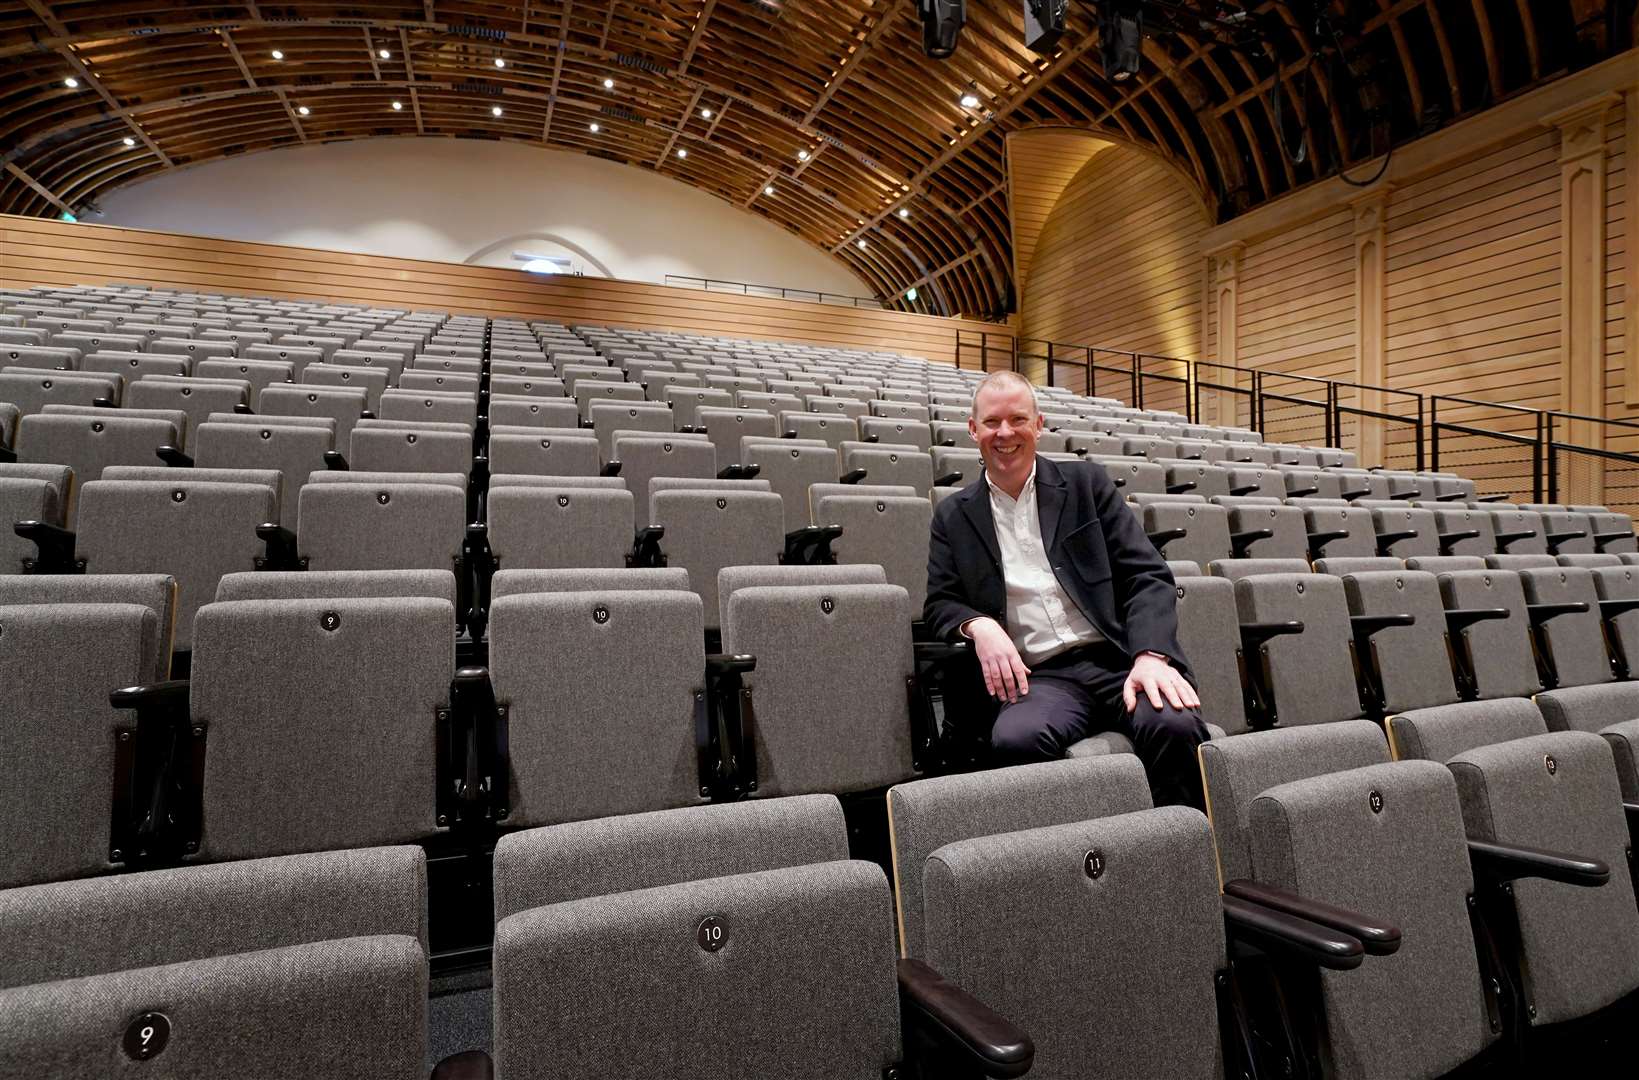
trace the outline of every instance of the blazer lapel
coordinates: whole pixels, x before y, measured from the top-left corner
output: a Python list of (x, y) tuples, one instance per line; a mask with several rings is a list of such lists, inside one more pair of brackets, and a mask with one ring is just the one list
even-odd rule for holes
[(995, 526), (990, 504), (988, 484), (982, 473), (980, 479), (956, 497), (961, 501), (964, 514), (979, 537), (993, 564), (1000, 570), (1001, 566), (999, 546), (995, 534)]
[(1036, 465), (1036, 491), (1039, 517), (1044, 549), (1050, 553), (1054, 550), (1060, 531), (1061, 520), (1067, 504), (1066, 485), (1061, 473), (1052, 461), (1038, 457)]

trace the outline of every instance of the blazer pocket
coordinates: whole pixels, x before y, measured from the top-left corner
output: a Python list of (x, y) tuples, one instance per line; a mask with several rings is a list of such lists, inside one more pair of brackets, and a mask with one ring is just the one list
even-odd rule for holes
[(1093, 519), (1072, 530), (1060, 539), (1059, 546), (1077, 574), (1087, 583), (1096, 583), (1109, 580), (1112, 574), (1099, 522)]

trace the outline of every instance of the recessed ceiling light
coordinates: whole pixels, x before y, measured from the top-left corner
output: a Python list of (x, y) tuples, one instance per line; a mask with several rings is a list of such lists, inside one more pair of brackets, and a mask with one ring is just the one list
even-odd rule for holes
[(494, 66), (499, 69), (502, 69), (506, 67), (506, 62), (504, 58), (496, 57), (494, 60)]
[(709, 119), (714, 115), (710, 108), (701, 108), (701, 114), (702, 118)]
[(297, 111), (300, 116), (307, 116), (310, 114), (310, 110), (306, 105), (298, 107)]
[(684, 159), (688, 157), (688, 152), (686, 148), (678, 148), (675, 155), (680, 159)]
[(282, 61), (284, 58), (284, 54), (281, 50), (275, 49), (271, 53), (271, 57), (276, 61)]
[(797, 156), (798, 160), (805, 161), (809, 158), (810, 154), (807, 149), (802, 149), (798, 151)]
[(394, 111), (401, 111), (403, 107), (402, 101), (394, 101), (392, 102), (391, 106)]
[(589, 132), (596, 133), (600, 131), (600, 125), (596, 122), (589, 123)]
[(500, 117), (503, 115), (503, 111), (502, 107), (497, 105), (497, 106), (492, 107), (491, 112), (493, 117)]
[(770, 196), (775, 195), (775, 188), (771, 185), (769, 185), (764, 187), (764, 194)]
[(910, 215), (910, 210), (906, 207), (901, 207), (897, 212), (899, 217), (902, 219), (908, 219)]
[(378, 51), (379, 58), (383, 60), (389, 60), (391, 57), (391, 51), (385, 48), (383, 48)]
[(603, 81), (603, 87), (606, 89), (613, 89), (615, 84), (614, 79), (607, 77)]
[(979, 107), (981, 103), (980, 98), (973, 90), (969, 90), (963, 94), (959, 100), (960, 105), (966, 109), (975, 109)]
[(136, 144), (136, 140), (132, 137), (127, 136), (123, 140), (123, 144), (127, 147), (134, 147)]
[(67, 88), (74, 89), (80, 85), (78, 79), (74, 77), (69, 77), (64, 79), (64, 84)]
[(868, 247), (865, 238), (861, 238), (856, 241), (856, 245), (860, 250), (864, 250)]

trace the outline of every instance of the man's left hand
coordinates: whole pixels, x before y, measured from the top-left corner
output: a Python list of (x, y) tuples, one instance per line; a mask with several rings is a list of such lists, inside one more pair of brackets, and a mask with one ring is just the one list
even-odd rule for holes
[(1163, 708), (1163, 699), (1175, 709), (1198, 708), (1200, 703), (1196, 690), (1182, 674), (1172, 667), (1168, 660), (1146, 653), (1137, 658), (1123, 686), (1123, 699), (1128, 713), (1136, 708), (1138, 691), (1142, 691), (1156, 710)]

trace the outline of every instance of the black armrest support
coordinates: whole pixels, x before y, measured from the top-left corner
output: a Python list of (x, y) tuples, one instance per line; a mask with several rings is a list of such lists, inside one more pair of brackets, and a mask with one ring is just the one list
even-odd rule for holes
[(697, 770), (701, 796), (721, 801), (740, 798), (757, 791), (758, 778), (755, 748), (755, 715), (751, 692), (744, 686), (743, 676), (756, 668), (756, 657), (744, 654), (708, 654), (705, 659), (704, 689), (696, 698), (695, 715)]
[(1353, 633), (1357, 641), (1367, 640), (1380, 631), (1392, 627), (1415, 625), (1415, 616), (1408, 613), (1398, 613), (1396, 614), (1368, 615), (1350, 616)]
[(664, 535), (664, 528), (652, 526), (638, 530), (635, 536), (632, 550), (627, 557), (628, 566), (632, 568), (663, 568), (667, 566), (667, 558), (660, 548), (660, 541)]
[(851, 485), (856, 485), (863, 481), (867, 475), (867, 470), (863, 469), (853, 469), (839, 477), (839, 483)]
[(1461, 530), (1448, 533), (1440, 533), (1438, 537), (1441, 555), (1451, 555), (1456, 544), (1466, 540), (1478, 538), (1480, 534), (1478, 530)]
[(1251, 945), (1264, 952), (1309, 962), (1331, 970), (1351, 970), (1360, 966), (1364, 957), (1364, 948), (1359, 940), (1336, 930), (1274, 908), (1251, 902), (1226, 892), (1222, 899), (1226, 932), (1231, 941)]
[(1456, 634), (1478, 622), (1505, 619), (1510, 616), (1507, 608), (1455, 608), (1444, 611), (1449, 633)]
[(1274, 637), (1302, 633), (1306, 626), (1301, 620), (1289, 620), (1282, 622), (1244, 623), (1240, 626), (1243, 648), (1248, 653), (1256, 652), (1261, 646)]
[(902, 1011), (908, 1029), (971, 1072), (988, 1077), (1007, 1078), (1022, 1076), (1029, 1071), (1034, 1059), (1034, 1046), (1028, 1034), (958, 986), (945, 980), (933, 969), (917, 959), (899, 959), (898, 976)]
[(781, 561), (787, 565), (827, 565), (836, 563), (836, 557), (830, 546), (832, 542), (843, 534), (843, 527), (835, 525), (805, 527), (786, 533), (785, 538), (785, 550)]
[(867, 435), (862, 437), (861, 441), (868, 443), (880, 443), (880, 435), (873, 434), (871, 435)]
[(440, 774), (436, 801), (439, 824), (447, 826), (462, 824), (471, 826), (484, 821), (504, 821), (509, 814), (507, 777), (510, 773), (508, 711), (497, 704), (487, 668), (464, 667), (457, 670), (451, 684), (449, 710), (439, 710)]
[(1416, 616), (1404, 613), (1377, 615), (1350, 616), (1356, 658), (1363, 684), (1362, 705), (1375, 716), (1381, 715), (1386, 699), (1383, 677), (1372, 646), (1372, 637), (1379, 632), (1390, 627), (1414, 625)]
[(1468, 845), (1473, 870), (1477, 879), (1493, 885), (1503, 885), (1523, 878), (1535, 878), (1583, 887), (1598, 887), (1608, 883), (1610, 876), (1610, 868), (1601, 861), (1554, 851), (1469, 840)]
[[(1114, 486), (1119, 489), (1127, 486), (1127, 481), (1125, 477), (1116, 476), (1112, 476), (1111, 479)], [(1078, 451), (1077, 454), (1084, 454), (1086, 451)]]
[(1235, 559), (1247, 557), (1247, 551), (1252, 544), (1259, 540), (1272, 537), (1274, 533), (1272, 529), (1254, 529), (1241, 532), (1231, 533), (1230, 538)]
[(156, 448), (156, 455), (166, 466), (186, 468), (194, 466), (194, 459), (182, 451), (177, 447), (169, 445), (164, 445)]
[(296, 534), (275, 522), (268, 522), (257, 526), (256, 535), (265, 543), (265, 554), (255, 560), (256, 569), (268, 571), (297, 571), (306, 569), (307, 560), (299, 556)]
[(760, 471), (760, 465), (730, 464), (717, 472), (717, 478), (723, 480), (749, 480), (755, 478)]
[(172, 861), (197, 851), (200, 834), (200, 799), (204, 761), (205, 723), (190, 721), (190, 684), (185, 680), (169, 680), (156, 683), (117, 689), (108, 695), (112, 707), (135, 712), (135, 728), (122, 725), (115, 751), (114, 813), (110, 833), (111, 859), (131, 866), (148, 865), (151, 860)]
[(350, 471), (350, 467), (345, 457), (339, 450), (324, 451), (323, 459), (326, 469), (330, 471)]
[(1380, 556), (1389, 556), (1389, 549), (1393, 544), (1403, 540), (1412, 539), (1419, 535), (1415, 530), (1403, 530), (1378, 533), (1376, 537), (1378, 552)]
[(1188, 530), (1184, 528), (1172, 528), (1146, 534), (1157, 552), (1162, 552), (1167, 544), (1174, 540), (1183, 538), (1188, 535)]
[(1600, 600), (1599, 604), (1601, 618), (1608, 621), (1628, 612), (1639, 610), (1639, 598)]
[(1358, 942), (1365, 953), (1372, 955), (1390, 955), (1400, 947), (1402, 935), (1398, 928), (1384, 921), (1347, 909), (1315, 900), (1266, 884), (1246, 879), (1235, 879), (1223, 885), (1226, 902), (1233, 897), (1279, 911), (1344, 934)]
[(84, 572), (84, 561), (75, 559), (76, 533), (58, 526), (35, 520), (17, 521), (13, 527), (16, 535), (35, 544), (37, 551), (36, 558), (24, 562), (25, 571), (34, 574), (71, 574)]
[(961, 481), (964, 474), (960, 471), (952, 471), (935, 478), (933, 486), (940, 487), (953, 486)]
[(185, 716), (189, 700), (190, 684), (188, 680), (167, 680), (160, 682), (117, 689), (110, 692), (110, 705), (117, 709), (132, 709), (139, 713), (152, 715), (162, 712), (173, 712), (179, 708)]

